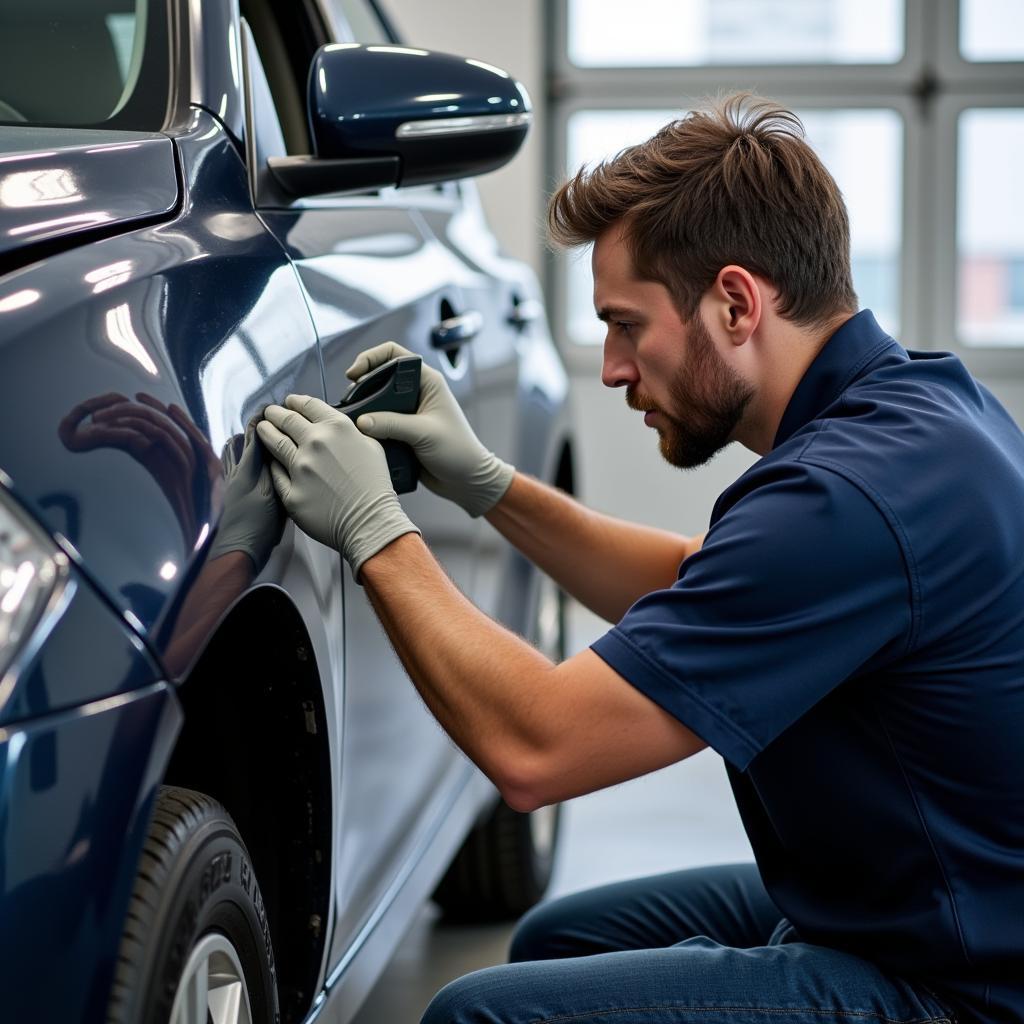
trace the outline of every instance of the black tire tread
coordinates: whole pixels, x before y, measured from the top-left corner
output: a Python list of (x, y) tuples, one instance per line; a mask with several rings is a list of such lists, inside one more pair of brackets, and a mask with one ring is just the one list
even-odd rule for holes
[(159, 792), (140, 859), (118, 955), (108, 1008), (107, 1024), (125, 1024), (129, 1021), (141, 967), (140, 954), (146, 949), (146, 932), (159, 905), (161, 889), (170, 876), (177, 852), (201, 821), (214, 817), (231, 818), (221, 804), (202, 793), (177, 787), (162, 787)]

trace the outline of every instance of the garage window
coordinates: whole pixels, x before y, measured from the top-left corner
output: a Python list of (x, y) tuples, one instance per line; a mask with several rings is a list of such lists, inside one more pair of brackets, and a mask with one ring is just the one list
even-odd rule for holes
[[(614, 0), (561, 0), (553, 5), (549, 61), (553, 124), (551, 181), (650, 136), (658, 127), (708, 96), (743, 89), (777, 99), (801, 115), (809, 141), (836, 178), (850, 208), (854, 283), (860, 299), (908, 348), (955, 348), (976, 373), (1024, 374), (1024, 212), (1018, 183), (1024, 178), (1024, 6), (1017, 0), (631, 0), (628, 17)], [(593, 317), (588, 254), (555, 254), (550, 263), (552, 306), (569, 361), (583, 366), (592, 363), (603, 334)]]

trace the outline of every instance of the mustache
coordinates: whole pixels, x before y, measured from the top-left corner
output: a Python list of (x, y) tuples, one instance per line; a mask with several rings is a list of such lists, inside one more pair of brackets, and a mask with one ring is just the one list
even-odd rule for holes
[(658, 407), (647, 396), (642, 395), (631, 386), (626, 389), (625, 400), (629, 408), (635, 411), (644, 412), (658, 411)]

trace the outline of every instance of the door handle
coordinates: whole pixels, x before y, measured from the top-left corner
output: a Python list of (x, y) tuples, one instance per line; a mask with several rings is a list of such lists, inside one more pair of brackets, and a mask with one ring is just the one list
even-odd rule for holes
[(447, 351), (457, 348), (474, 338), (482, 329), (484, 321), (483, 316), (477, 311), (471, 310), (462, 314), (444, 319), (431, 330), (431, 343), (434, 348)]
[(515, 299), (512, 310), (507, 319), (508, 324), (521, 331), (540, 318), (543, 314), (543, 306), (537, 299)]

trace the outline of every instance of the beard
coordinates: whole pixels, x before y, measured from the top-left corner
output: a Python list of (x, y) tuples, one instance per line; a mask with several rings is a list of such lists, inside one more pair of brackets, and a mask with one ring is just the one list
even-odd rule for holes
[(670, 398), (678, 415), (673, 415), (630, 388), (626, 394), (627, 405), (636, 411), (655, 411), (666, 424), (657, 426), (661, 456), (671, 465), (681, 468), (695, 468), (704, 464), (730, 443), (732, 434), (754, 394), (754, 388), (748, 384), (718, 355), (709, 332), (698, 312), (690, 324), (686, 358), (669, 387)]

